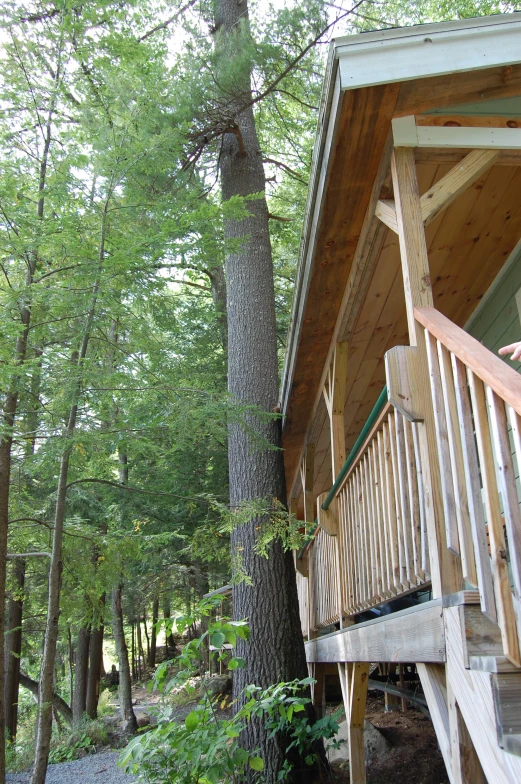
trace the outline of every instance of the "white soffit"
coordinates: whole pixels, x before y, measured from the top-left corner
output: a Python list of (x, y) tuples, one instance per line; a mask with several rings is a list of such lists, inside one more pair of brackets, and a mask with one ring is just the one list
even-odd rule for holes
[(514, 13), (403, 28), (395, 28), (343, 37), (333, 43), (338, 58), (342, 89), (346, 90), (413, 79), (513, 64), (521, 62), (521, 13)]

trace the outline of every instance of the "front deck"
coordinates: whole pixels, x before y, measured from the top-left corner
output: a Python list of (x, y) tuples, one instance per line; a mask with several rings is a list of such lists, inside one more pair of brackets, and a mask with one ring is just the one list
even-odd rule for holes
[[(291, 510), (306, 525), (307, 541), (295, 559), (302, 626), (309, 666), (316, 680), (314, 700), (320, 711), (326, 669), (336, 663), (350, 727), (352, 784), (366, 781), (361, 739), (370, 663), (416, 664), (451, 782), (517, 782), (521, 780), (521, 530), (519, 471), (521, 464), (521, 376), (464, 329), (498, 275), (521, 260), (521, 18), (509, 17), (415, 28), (403, 39), (401, 31), (337, 42), (329, 68), (321, 135), (316, 146), (315, 177), (308, 207), (301, 274), (283, 388), (284, 438)], [(362, 51), (377, 58), (377, 45), (389, 46), (399, 38), (394, 66), (406, 81), (365, 84), (366, 74), (355, 70)], [(468, 63), (459, 61), (459, 75), (448, 70), (465, 35), (472, 41)], [(428, 62), (414, 60), (422, 42), (436, 42), (431, 71)], [(479, 51), (490, 68), (473, 65)], [(438, 57), (445, 46), (446, 73)]]

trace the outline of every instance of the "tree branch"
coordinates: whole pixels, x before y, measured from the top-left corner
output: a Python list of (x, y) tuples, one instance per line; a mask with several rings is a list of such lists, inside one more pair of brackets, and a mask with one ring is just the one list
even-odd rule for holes
[(195, 4), (196, 0), (190, 0), (186, 4), (177, 11), (176, 14), (164, 22), (156, 26), (147, 32), (137, 39), (139, 44), (150, 37), (160, 30), (165, 29), (171, 24), (177, 20), (182, 14)]

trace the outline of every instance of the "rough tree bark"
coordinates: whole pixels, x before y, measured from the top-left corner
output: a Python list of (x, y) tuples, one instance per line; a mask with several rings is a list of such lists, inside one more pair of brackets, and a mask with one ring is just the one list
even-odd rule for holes
[(75, 660), (75, 681), (72, 705), (73, 717), (74, 724), (80, 723), (86, 710), (86, 703), (88, 672), (89, 659), (90, 637), (91, 636), (90, 627), (83, 627), (79, 630), (77, 642)]
[[(262, 197), (248, 202), (249, 218), (225, 222), (225, 239), (243, 241), (239, 250), (227, 255), (226, 269), (228, 331), (228, 389), (239, 402), (257, 406), (264, 412), (275, 412), (278, 400), (278, 373), (273, 270), (266, 199)], [(233, 589), (233, 614), (236, 619), (248, 618), (251, 632), (250, 643), (239, 642), (237, 653), (246, 659), (246, 668), (234, 671), (234, 696), (240, 699), (242, 689), (251, 682), (266, 687), (277, 682), (308, 677), (299, 617), (295, 572), (292, 553), (284, 551), (280, 542), (274, 542), (268, 560), (255, 554), (256, 529), (266, 521), (257, 518), (236, 528), (232, 535), (232, 555), (239, 558), (253, 585), (242, 582)], [(277, 499), (286, 502), (280, 422), (250, 417), (250, 424), (259, 436), (277, 448), (269, 449), (253, 443), (246, 430), (233, 424), (229, 432), (230, 500), (232, 507), (253, 499)], [(224, 202), (235, 195), (265, 194), (265, 178), (252, 107), (242, 109), (251, 98), (250, 74), (247, 64), (236, 84), (235, 125), (224, 135), (220, 158), (221, 189)], [(235, 34), (248, 24), (247, 0), (218, 0), (216, 18), (217, 50), (226, 63), (239, 50)], [(251, 722), (243, 738), (249, 748), (259, 748), (265, 764), (264, 775), (267, 784), (275, 784), (286, 755), (284, 738), (279, 736), (270, 739), (261, 722)], [(296, 761), (295, 780), (304, 781), (304, 766)]]
[(8, 601), (7, 628), (5, 643), (5, 678), (4, 685), (5, 707), (5, 721), (7, 736), (11, 742), (17, 737), (18, 701), (20, 678), (20, 660), (22, 644), (22, 628), (23, 594), (25, 579), (25, 561), (17, 558), (14, 563), (15, 591)]
[[(124, 631), (124, 624), (122, 606), (122, 598), (123, 584), (119, 583), (112, 591), (113, 634), (118, 658), (119, 670), (119, 694), (120, 710), (124, 731), (128, 733), (136, 732), (138, 727), (137, 722), (132, 706), (131, 679), (128, 652)], [(120, 448), (118, 452), (119, 468), (119, 478), (120, 484), (128, 484), (128, 457)], [(122, 518), (124, 515), (124, 499), (120, 504)]]
[(145, 659), (144, 655), (142, 642), (141, 623), (141, 619), (139, 615), (136, 617), (136, 621), (137, 659), (137, 663), (138, 679), (141, 680), (143, 672), (143, 667)]
[(52, 730), (52, 701), (54, 668), (59, 627), (61, 585), (63, 566), (63, 534), (66, 512), (66, 504), (69, 468), (72, 451), (72, 438), (75, 432), (79, 402), (81, 398), (81, 371), (86, 357), (98, 299), (101, 271), (105, 256), (105, 242), (106, 220), (109, 203), (109, 198), (105, 202), (102, 220), (97, 273), (92, 292), (92, 298), (88, 313), (79, 351), (73, 352), (71, 364), (75, 379), (71, 394), (71, 405), (64, 433), (64, 447), (60, 461), (56, 498), (52, 546), (48, 582), (48, 602), (43, 654), (40, 673), (36, 733), (35, 760), (30, 784), (44, 784), (46, 775)]
[[(166, 653), (167, 659), (170, 654), (175, 655), (176, 650), (176, 646), (175, 639), (172, 632), (167, 635), (165, 633), (165, 643)], [(163, 603), (163, 616), (165, 621), (170, 620), (171, 616), (171, 611), (169, 598), (165, 597)]]
[(90, 644), (89, 665), (86, 700), (86, 705), (85, 709), (88, 716), (94, 720), (97, 716), (97, 708), (99, 700), (100, 681), (102, 676), (103, 663), (104, 615), (106, 596), (104, 593), (100, 598), (100, 616), (99, 625), (93, 628), (91, 632)]
[[(0, 440), (0, 673), (4, 673), (5, 595), (10, 486), (10, 475), (14, 425), (18, 407), (19, 388), (18, 379), (14, 378), (5, 395), (3, 408), (0, 418), (2, 433)], [(25, 259), (27, 267), (25, 280), (26, 292), (21, 298), (20, 321), (20, 332), (17, 339), (14, 354), (14, 364), (20, 371), (26, 359), (31, 318), (31, 291), (39, 258), (38, 250), (34, 249)], [(55, 101), (55, 95), (51, 101), (44, 132), (44, 143), (39, 168), (38, 183), (37, 220), (43, 223), (45, 207), (45, 192)], [(4, 690), (0, 688), (0, 782), (5, 782), (5, 727)], [(56, 85), (61, 79), (61, 69), (57, 68), (55, 76)]]
[(156, 628), (158, 620), (159, 606), (159, 600), (156, 596), (153, 601), (152, 610), (152, 620), (151, 639), (149, 656), (148, 663), (150, 668), (155, 668), (156, 660), (157, 638), (157, 632)]
[(112, 601), (113, 623), (112, 627), (118, 659), (119, 669), (119, 695), (120, 709), (124, 732), (131, 733), (137, 731), (138, 725), (132, 706), (131, 683), (130, 670), (128, 654), (128, 650), (125, 639), (122, 606), (122, 592), (123, 586), (120, 584), (113, 589), (112, 594)]

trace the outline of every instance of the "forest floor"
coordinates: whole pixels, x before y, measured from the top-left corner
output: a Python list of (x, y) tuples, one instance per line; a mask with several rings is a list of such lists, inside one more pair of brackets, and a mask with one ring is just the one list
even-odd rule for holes
[[(373, 761), (367, 768), (367, 784), (449, 784), (443, 760), (432, 724), (421, 712), (409, 706), (406, 714), (399, 711), (385, 712), (383, 693), (370, 692), (367, 705), (366, 718), (383, 733), (391, 747), (383, 758)], [(87, 755), (75, 761), (49, 765), (46, 784), (131, 784), (138, 779), (125, 773), (116, 765), (120, 751), (102, 749), (97, 753)], [(134, 709), (140, 725), (147, 723), (160, 697), (158, 693), (150, 692), (145, 688), (138, 685), (133, 688)], [(195, 702), (187, 702), (174, 707), (172, 714), (178, 721), (183, 721), (187, 714), (193, 709)], [(6, 784), (29, 784), (29, 773), (14, 773), (6, 775)], [(349, 772), (345, 770), (334, 768), (334, 780), (336, 784), (349, 784)], [(125, 739), (116, 732), (112, 736), (113, 746), (124, 746)], [(115, 715), (118, 709), (117, 703), (113, 702)], [(220, 711), (223, 718), (227, 711)]]

